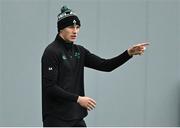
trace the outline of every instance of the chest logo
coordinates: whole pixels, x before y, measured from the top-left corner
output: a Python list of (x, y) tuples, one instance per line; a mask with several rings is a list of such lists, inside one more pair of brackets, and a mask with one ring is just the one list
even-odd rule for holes
[(74, 56), (78, 59), (80, 59), (80, 53), (79, 52), (75, 52)]

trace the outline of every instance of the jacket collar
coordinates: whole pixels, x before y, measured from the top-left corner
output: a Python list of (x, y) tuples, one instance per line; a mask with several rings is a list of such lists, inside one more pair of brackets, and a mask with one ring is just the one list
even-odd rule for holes
[(63, 38), (58, 35), (60, 34), (57, 34), (55, 39), (55, 43), (56, 42), (59, 44), (63, 45), (67, 50), (72, 49), (73, 45), (74, 45), (72, 41), (72, 43), (66, 42)]

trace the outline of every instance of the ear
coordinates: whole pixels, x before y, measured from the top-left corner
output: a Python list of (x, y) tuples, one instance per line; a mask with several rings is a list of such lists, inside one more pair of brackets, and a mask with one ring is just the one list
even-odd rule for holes
[(60, 30), (59, 33), (62, 33), (63, 30)]

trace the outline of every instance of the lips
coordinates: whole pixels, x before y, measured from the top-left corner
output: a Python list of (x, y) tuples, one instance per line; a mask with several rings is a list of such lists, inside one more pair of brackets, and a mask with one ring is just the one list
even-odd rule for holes
[(73, 39), (76, 39), (77, 37), (78, 36), (74, 35), (70, 37)]

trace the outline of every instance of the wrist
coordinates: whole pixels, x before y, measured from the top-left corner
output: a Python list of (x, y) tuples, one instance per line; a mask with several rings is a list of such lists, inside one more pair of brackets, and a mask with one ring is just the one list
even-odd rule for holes
[(77, 101), (78, 104), (80, 101), (81, 96), (78, 96)]
[(127, 52), (129, 56), (133, 56), (132, 52), (131, 54), (131, 49), (128, 49)]

